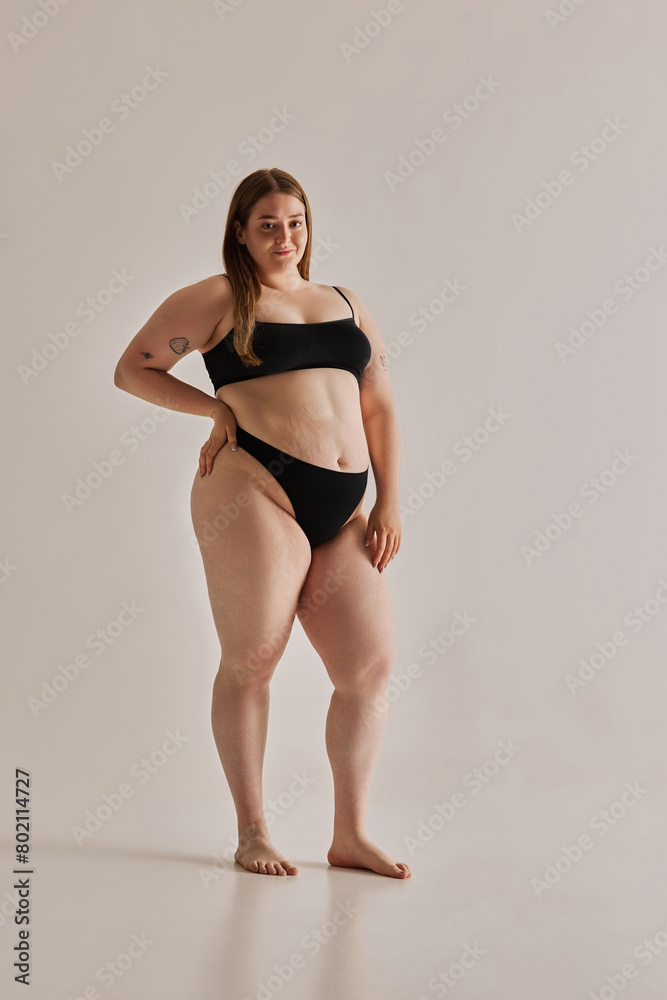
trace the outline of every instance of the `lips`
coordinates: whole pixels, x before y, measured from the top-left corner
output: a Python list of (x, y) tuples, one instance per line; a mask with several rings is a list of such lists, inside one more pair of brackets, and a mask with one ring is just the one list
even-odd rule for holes
[(290, 249), (283, 251), (277, 251), (273, 252), (276, 253), (280, 255), (285, 255), (294, 251), (291, 247)]

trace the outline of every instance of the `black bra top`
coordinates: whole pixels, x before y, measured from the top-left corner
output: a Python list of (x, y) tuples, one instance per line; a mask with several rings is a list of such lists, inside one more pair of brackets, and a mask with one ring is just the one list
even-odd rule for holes
[[(240, 359), (233, 345), (233, 329), (211, 349), (201, 354), (215, 391), (227, 384), (288, 371), (316, 368), (339, 368), (351, 372), (360, 384), (362, 372), (370, 361), (372, 350), (369, 340), (356, 324), (353, 315), (342, 319), (312, 323), (273, 323), (257, 321), (254, 328), (253, 348), (262, 361), (260, 366), (246, 366)], [(346, 296), (337, 288), (339, 293), (354, 311)]]

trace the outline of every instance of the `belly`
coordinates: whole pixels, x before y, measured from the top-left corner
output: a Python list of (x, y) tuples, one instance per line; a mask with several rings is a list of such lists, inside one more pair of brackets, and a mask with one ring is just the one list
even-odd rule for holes
[(221, 387), (216, 396), (230, 407), (239, 425), (252, 434), (286, 453), (313, 464), (340, 471), (353, 472), (363, 471), (369, 465), (369, 455), (362, 420), (357, 379), (351, 373), (341, 369), (306, 369), (266, 376)]

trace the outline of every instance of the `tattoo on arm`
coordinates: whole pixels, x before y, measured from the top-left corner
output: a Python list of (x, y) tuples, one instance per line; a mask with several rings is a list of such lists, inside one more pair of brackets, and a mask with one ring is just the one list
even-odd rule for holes
[[(154, 359), (154, 355), (153, 355), (148, 351), (140, 351), (140, 354), (147, 360)], [(159, 369), (151, 369), (158, 372), (161, 376), (165, 376), (169, 373), (167, 371)], [(188, 343), (186, 340), (186, 344)]]
[(384, 371), (388, 371), (388, 359), (386, 354), (382, 354), (378, 356), (378, 361), (380, 369)]
[(178, 355), (184, 354), (187, 350), (189, 345), (189, 339), (182, 337), (170, 339), (169, 344), (170, 348)]

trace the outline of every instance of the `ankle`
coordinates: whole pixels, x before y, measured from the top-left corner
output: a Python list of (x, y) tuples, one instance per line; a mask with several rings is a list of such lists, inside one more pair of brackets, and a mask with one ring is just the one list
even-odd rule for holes
[(238, 828), (238, 838), (240, 843), (244, 840), (251, 840), (262, 839), (271, 840), (266, 822), (262, 817), (262, 819), (239, 823)]
[(344, 824), (340, 823), (338, 824), (334, 823), (333, 841), (355, 841), (368, 839), (368, 835), (365, 828), (365, 824), (360, 823)]

